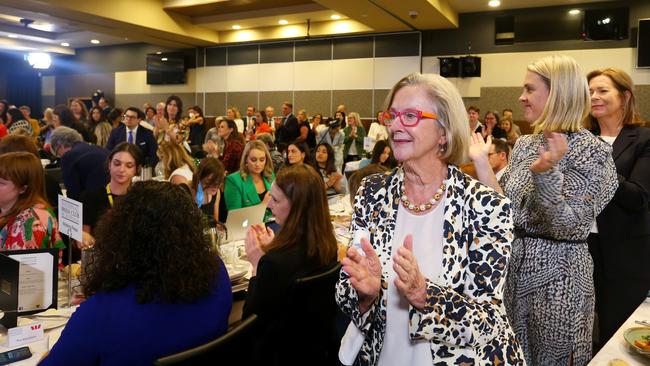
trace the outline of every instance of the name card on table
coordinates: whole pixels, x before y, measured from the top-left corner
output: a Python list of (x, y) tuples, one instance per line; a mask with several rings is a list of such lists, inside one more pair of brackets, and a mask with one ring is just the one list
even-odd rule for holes
[(41, 323), (30, 323), (30, 324), (23, 326), (16, 327), (8, 329), (7, 338), (7, 343), (5, 346), (9, 348), (19, 346), (37, 341), (44, 339), (44, 331), (43, 327)]
[(67, 235), (80, 242), (83, 241), (83, 204), (75, 200), (59, 195), (58, 198), (58, 212), (59, 232)]

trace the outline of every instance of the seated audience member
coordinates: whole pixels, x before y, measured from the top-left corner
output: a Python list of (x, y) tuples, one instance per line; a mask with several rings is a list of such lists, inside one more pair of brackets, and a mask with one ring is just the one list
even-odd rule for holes
[(393, 151), (388, 140), (381, 140), (374, 144), (371, 159), (363, 159), (359, 164), (359, 169), (360, 169), (370, 164), (376, 164), (381, 165), (385, 167), (389, 170), (394, 168), (397, 166), (397, 162), (393, 154)]
[(196, 146), (200, 147), (203, 143), (205, 134), (204, 121), (203, 111), (200, 107), (196, 105), (188, 108), (188, 118), (183, 120), (182, 122), (185, 126), (189, 127), (189, 131), (188, 142), (191, 146)]
[(77, 120), (73, 113), (66, 105), (60, 104), (55, 107), (53, 111), (53, 119), (55, 128), (62, 126), (68, 127), (73, 129), (79, 133), (82, 137), (84, 142), (93, 143), (94, 141), (94, 136), (92, 136), (88, 130), (81, 122)]
[(28, 105), (24, 105), (19, 108), (19, 109), (23, 116), (25, 120), (27, 120), (32, 128), (33, 134), (34, 137), (38, 137), (40, 134), (40, 126), (38, 120), (35, 119), (31, 117), (31, 109)]
[(327, 195), (334, 195), (340, 193), (342, 193), (344, 188), (342, 180), (343, 175), (340, 172), (335, 165), (334, 152), (331, 146), (326, 143), (321, 143), (316, 147), (315, 158), (316, 166), (324, 181), (326, 189)]
[(51, 248), (64, 248), (58, 229), (56, 217), (43, 195), (44, 189), (44, 173), (39, 159), (31, 152), (11, 152), (0, 155), (0, 250), (13, 250)]
[(366, 166), (357, 170), (351, 174), (348, 180), (348, 186), (350, 194), (350, 201), (352, 205), (354, 205), (354, 201), (358, 190), (362, 180), (366, 177), (373, 174), (382, 173), (388, 172), (390, 170), (386, 167), (378, 164), (373, 164), (366, 165)]
[(329, 144), (334, 149), (335, 155), (335, 163), (337, 167), (343, 167), (343, 152), (345, 135), (341, 129), (340, 121), (336, 120), (329, 123), (327, 127), (323, 129), (317, 139), (318, 143), (324, 142)]
[[(123, 198), (131, 186), (133, 177), (139, 174), (139, 171), (143, 165), (143, 155), (140, 149), (132, 144), (122, 142), (115, 147), (108, 157), (108, 169), (110, 177), (109, 183), (105, 186), (98, 189), (86, 191), (81, 194), (80, 200), (83, 204), (83, 231), (93, 236), (97, 223), (103, 214)], [(82, 249), (92, 245), (94, 239), (90, 236), (85, 236), (83, 242), (79, 244)]]
[(94, 106), (89, 110), (87, 127), (89, 131), (89, 132), (94, 133), (96, 128), (101, 122), (105, 121), (104, 115), (103, 117), (100, 107)]
[(234, 120), (230, 119), (224, 119), (219, 124), (218, 134), (224, 142), (223, 150), (220, 155), (220, 159), (223, 164), (227, 174), (235, 172), (239, 169), (242, 153), (244, 149), (244, 139), (243, 134), (239, 133), (238, 128)]
[(233, 173), (229, 174), (226, 178), (224, 194), (226, 204), (228, 211), (244, 207), (254, 206), (260, 203), (266, 203), (270, 197), (270, 191), (271, 185), (275, 178), (273, 167), (269, 151), (264, 143), (260, 141), (255, 140), (248, 143), (244, 150), (239, 170)]
[(97, 234), (91, 264), (93, 269), (81, 278), (84, 292), (89, 297), (74, 313), (63, 330), (60, 339), (39, 365), (151, 365), (156, 359), (204, 344), (224, 334), (227, 330), (232, 303), (231, 285), (224, 265), (204, 235), (200, 211), (182, 188), (166, 182), (147, 181), (135, 184), (120, 202), (103, 217), (96, 230)]
[(80, 134), (71, 128), (65, 127), (57, 127), (52, 135), (51, 142), (51, 149), (53, 154), (59, 157), (63, 179), (67, 192), (67, 197), (78, 200), (82, 191), (98, 189), (105, 186), (109, 182), (109, 177), (106, 168), (106, 163), (109, 152), (103, 148), (83, 142)]
[(270, 154), (273, 165), (274, 171), (276, 173), (285, 166), (285, 160), (282, 154), (277, 149), (274, 143), (274, 137), (269, 133), (262, 133), (257, 135), (257, 140), (264, 142), (268, 149)]
[(292, 142), (287, 147), (287, 165), (291, 165), (300, 164), (304, 163), (309, 165), (313, 165), (312, 162), (311, 153), (308, 146), (305, 142)]
[(105, 148), (108, 143), (113, 127), (107, 120), (99, 107), (95, 106), (90, 111), (90, 123), (94, 126), (92, 130), (95, 136), (96, 140), (96, 145)]
[(171, 141), (180, 144), (186, 142), (189, 137), (189, 130), (185, 125), (181, 123), (183, 106), (182, 100), (178, 96), (172, 95), (167, 98), (165, 106), (164, 118), (159, 121), (159, 129), (157, 130), (164, 132), (158, 135), (158, 144), (162, 141)]
[(512, 130), (519, 136), (521, 136), (521, 131), (519, 127), (516, 123), (514, 123), (513, 111), (511, 109), (507, 108), (503, 109), (501, 119), (508, 118), (512, 121)]
[(223, 150), (225, 143), (218, 133), (220, 123), (224, 120), (225, 117), (219, 116), (215, 118), (215, 127), (210, 128), (206, 133), (203, 145), (202, 146), (203, 151), (207, 154), (205, 155), (211, 157), (219, 158)]
[(174, 184), (184, 184), (189, 187), (193, 178), (195, 163), (184, 148), (180, 145), (173, 142), (163, 142), (159, 147), (158, 152), (163, 168), (164, 179)]
[(13, 108), (7, 111), (7, 122), (6, 126), (8, 129), (9, 134), (14, 134), (18, 132), (18, 130), (23, 130), (26, 135), (29, 136), (34, 137), (34, 132), (29, 121), (26, 120), (20, 110), (15, 108)]
[(220, 194), (225, 178), (225, 170), (222, 163), (218, 159), (211, 157), (207, 157), (202, 160), (193, 176), (191, 187), (191, 192), (196, 204), (201, 210), (203, 214), (218, 221), (219, 216)]
[(315, 139), (320, 135), (321, 131), (327, 128), (327, 124), (323, 121), (323, 117), (322, 114), (318, 113), (314, 115), (313, 115), (311, 123), (311, 128), (314, 133)]
[(506, 139), (507, 136), (505, 131), (500, 128), (499, 119), (498, 113), (494, 111), (489, 111), (485, 114), (483, 122), (485, 124), (482, 126), (481, 133), (484, 139), (487, 139), (487, 136), (491, 136), (495, 139)]
[(467, 110), (469, 125), (470, 132), (473, 133), (478, 132), (479, 134), (482, 130), (483, 125), (481, 123), (479, 119), (480, 114), (480, 110), (478, 107), (474, 106), (468, 106)]
[(115, 108), (105, 115), (107, 120), (111, 125), (113, 129), (117, 128), (122, 124), (123, 118), (123, 110), (120, 108)]
[(125, 110), (123, 117), (123, 122), (117, 128), (113, 129), (106, 146), (107, 149), (112, 150), (120, 143), (125, 142), (136, 145), (142, 152), (145, 158), (144, 165), (154, 167), (158, 162), (157, 152), (158, 146), (152, 131), (146, 128), (140, 126), (140, 122), (145, 114), (139, 109), (135, 107), (130, 107)]
[(501, 177), (505, 172), (509, 159), (509, 149), (508, 143), (500, 139), (494, 139), (491, 146), (488, 155), (488, 159), (491, 167), (496, 177), (497, 181), (499, 181)]
[(49, 150), (49, 146), (52, 133), (55, 127), (54, 124), (53, 109), (48, 107), (44, 110), (43, 114), (44, 116), (41, 122), (41, 127), (39, 139), (39, 146), (43, 147), (44, 149)]
[(516, 126), (513, 122), (511, 118), (507, 117), (505, 117), (501, 119), (501, 124), (500, 122), (501, 129), (505, 132), (506, 136), (506, 140), (511, 147), (515, 144), (516, 140), (519, 138), (519, 134), (515, 131), (514, 126)]
[(152, 107), (153, 106), (149, 106), (145, 108), (145, 120), (150, 126), (155, 127), (156, 121), (156, 116), (157, 112), (156, 108)]
[[(257, 225), (249, 229), (245, 242), (248, 261), (252, 264), (252, 276), (250, 280), (243, 312), (243, 319), (252, 314), (258, 314), (258, 328), (250, 342), (251, 364), (280, 365), (321, 365), (324, 361), (318, 358), (326, 344), (314, 341), (305, 335), (312, 331), (319, 332), (318, 336), (322, 336), (323, 329), (312, 329), (309, 324), (297, 323), (292, 294), (296, 279), (323, 272), (337, 263), (337, 245), (330, 218), (324, 183), (321, 177), (311, 166), (300, 164), (284, 168), (279, 174), (271, 189), (271, 198), (268, 205), (280, 227), (277, 235), (262, 225)], [(315, 303), (308, 306), (312, 309), (327, 305)], [(330, 288), (331, 296), (334, 296), (334, 288)]]
[[(11, 135), (0, 140), (0, 155), (11, 152), (27, 152), (31, 153), (36, 157), (40, 159), (39, 151), (32, 139), (27, 136)], [(45, 171), (44, 179), (45, 189), (47, 201), (54, 210), (55, 214), (58, 204), (58, 195), (62, 192), (59, 184), (54, 177), (53, 177)]]

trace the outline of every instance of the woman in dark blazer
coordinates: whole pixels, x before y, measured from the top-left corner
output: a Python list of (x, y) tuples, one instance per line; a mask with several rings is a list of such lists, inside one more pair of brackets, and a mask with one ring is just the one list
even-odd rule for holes
[(268, 150), (265, 144), (260, 141), (255, 140), (248, 143), (244, 149), (239, 170), (227, 176), (225, 184), (224, 195), (225, 200), (228, 211), (245, 207), (253, 206), (262, 203), (266, 203), (270, 197), (270, 193), (271, 185), (275, 178), (272, 161)]
[[(296, 279), (323, 272), (336, 264), (337, 246), (330, 217), (323, 179), (312, 167), (304, 163), (286, 167), (280, 171), (271, 189), (271, 198), (268, 205), (280, 227), (277, 235), (260, 224), (249, 229), (246, 240), (246, 255), (253, 268), (243, 311), (244, 318), (252, 314), (258, 314), (258, 328), (250, 342), (251, 364), (280, 365), (321, 365), (325, 362), (321, 357), (328, 344), (320, 341), (323, 330), (314, 328), (313, 324), (300, 321), (300, 310), (293, 305), (297, 302), (308, 302), (304, 299), (294, 299), (292, 295)], [(327, 304), (309, 303), (304, 305), (311, 311), (321, 308), (325, 314)], [(330, 287), (331, 297), (334, 298), (334, 288)]]
[(592, 71), (588, 76), (592, 107), (586, 122), (588, 129), (612, 145), (619, 185), (614, 197), (597, 218), (588, 239), (590, 252), (594, 261), (594, 276), (599, 332), (598, 348), (604, 345), (645, 298), (650, 288), (650, 273), (645, 269), (650, 258), (650, 129), (644, 128), (636, 106), (632, 81), (628, 74), (618, 69), (608, 68)]

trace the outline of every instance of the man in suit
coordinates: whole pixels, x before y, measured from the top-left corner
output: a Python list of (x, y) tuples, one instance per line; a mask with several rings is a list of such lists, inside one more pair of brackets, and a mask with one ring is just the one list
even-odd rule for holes
[(61, 172), (65, 186), (67, 191), (66, 196), (79, 201), (81, 192), (88, 190), (93, 190), (102, 188), (108, 183), (109, 179), (107, 164), (107, 160), (109, 153), (106, 149), (95, 145), (91, 145), (84, 142), (82, 136), (72, 128), (62, 126), (55, 129), (51, 138), (51, 148), (54, 154), (60, 158)]
[(135, 107), (130, 107), (125, 110), (123, 123), (112, 131), (107, 143), (107, 149), (111, 150), (120, 143), (125, 142), (137, 145), (142, 151), (145, 158), (145, 165), (153, 167), (157, 164), (158, 158), (156, 153), (158, 146), (152, 131), (146, 128), (141, 128), (140, 122), (144, 117), (144, 113), (139, 109)]
[(285, 149), (289, 144), (297, 139), (300, 134), (300, 128), (299, 123), (296, 117), (292, 114), (293, 105), (287, 101), (282, 104), (282, 124), (276, 131), (276, 138), (278, 147), (281, 151)]
[(244, 118), (245, 125), (246, 131), (252, 130), (254, 131), (256, 121), (254, 116), (255, 114), (255, 107), (251, 105), (248, 105), (246, 110), (246, 114)]

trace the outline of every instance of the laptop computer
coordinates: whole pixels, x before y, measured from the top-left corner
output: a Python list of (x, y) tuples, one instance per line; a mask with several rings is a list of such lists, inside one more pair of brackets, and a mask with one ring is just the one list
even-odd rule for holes
[(245, 239), (249, 227), (256, 224), (263, 224), (266, 210), (266, 204), (258, 204), (258, 205), (232, 210), (228, 212), (226, 223), (227, 235), (226, 242), (236, 241)]

